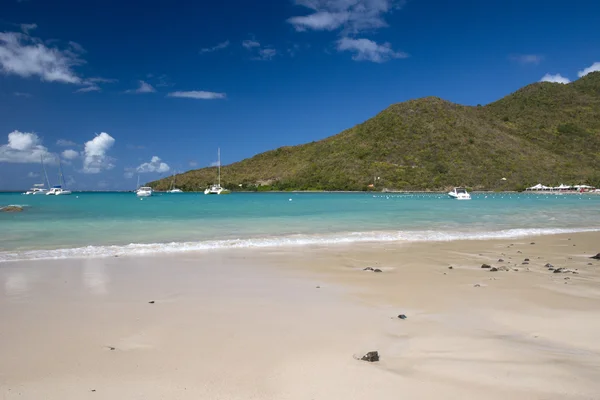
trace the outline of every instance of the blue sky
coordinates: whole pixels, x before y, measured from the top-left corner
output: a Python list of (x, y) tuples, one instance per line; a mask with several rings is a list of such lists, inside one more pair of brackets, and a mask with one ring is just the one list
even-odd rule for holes
[(59, 154), (71, 189), (133, 189), (139, 172), (144, 182), (181, 170), (208, 166), (216, 160), (216, 148), (221, 146), (223, 163), (230, 163), (276, 147), (322, 139), (368, 119), (391, 104), (422, 96), (436, 96), (467, 105), (489, 103), (527, 84), (546, 79), (564, 83), (600, 66), (600, 2), (582, 0), (569, 3), (554, 1), (319, 0), (211, 1), (153, 1), (141, 7), (114, 0), (88, 1), (2, 0), (0, 19), (0, 190), (25, 189), (39, 181), (39, 155), (46, 157), (51, 178), (56, 177), (56, 158)]

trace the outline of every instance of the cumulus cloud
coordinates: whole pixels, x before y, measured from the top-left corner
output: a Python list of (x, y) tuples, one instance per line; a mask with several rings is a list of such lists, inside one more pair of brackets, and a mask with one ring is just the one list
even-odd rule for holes
[(139, 85), (137, 89), (127, 90), (126, 93), (132, 93), (139, 94), (148, 93), (152, 93), (156, 92), (156, 89), (150, 84), (142, 80), (141, 80), (137, 82)]
[(592, 65), (578, 72), (578, 76), (581, 77), (585, 76), (592, 72), (600, 71), (600, 62), (594, 62)]
[(570, 83), (570, 81), (568, 78), (564, 77), (559, 74), (550, 74), (548, 73), (542, 77), (540, 81), (541, 82), (548, 82), (566, 84)]
[(114, 159), (107, 155), (108, 150), (114, 145), (115, 139), (107, 133), (102, 132), (91, 140), (85, 143), (83, 155), (83, 172), (89, 174), (99, 173), (104, 170), (112, 169), (114, 166)]
[(153, 156), (150, 162), (143, 163), (136, 168), (137, 173), (149, 173), (154, 172), (161, 173), (168, 172), (170, 169), (169, 165), (161, 161), (161, 159), (157, 156)]
[(227, 48), (230, 44), (229, 40), (222, 42), (212, 47), (206, 48), (201, 49), (200, 52), (202, 54), (214, 52), (220, 50)]
[(9, 75), (16, 75), (24, 78), (39, 77), (42, 81), (75, 84), (82, 84), (82, 79), (74, 72), (73, 67), (86, 63), (80, 57), (80, 52), (72, 45), (65, 49), (61, 49), (57, 47), (49, 47), (39, 39), (20, 32), (0, 32), (0, 72)]
[(525, 65), (529, 64), (532, 65), (536, 65), (540, 63), (543, 59), (543, 55), (533, 54), (514, 54), (516, 55), (512, 55), (509, 57), (512, 61)]
[(62, 157), (67, 160), (73, 160), (79, 157), (80, 153), (72, 149), (67, 149), (62, 152)]
[(167, 97), (171, 97), (186, 98), (207, 100), (216, 99), (225, 99), (227, 94), (222, 93), (203, 91), (177, 91), (175, 92), (168, 93)]
[(316, 30), (326, 30), (330, 31), (341, 29), (347, 34), (355, 34), (362, 31), (375, 29), (387, 26), (384, 15), (403, 5), (405, 1), (399, 0), (295, 0), (295, 4), (309, 9), (311, 14), (300, 16), (295, 16), (288, 19), (288, 22), (293, 25), (297, 31)]
[(369, 61), (377, 63), (382, 63), (392, 59), (409, 57), (406, 53), (394, 51), (389, 43), (379, 44), (368, 39), (354, 39), (345, 37), (337, 41), (337, 47), (338, 51), (348, 51), (353, 53), (352, 59), (358, 61)]
[(16, 130), (8, 134), (8, 143), (4, 145), (0, 146), (0, 162), (15, 163), (39, 163), (42, 157), (48, 158), (49, 154), (47, 148), (41, 145), (41, 141), (35, 133), (20, 132)]

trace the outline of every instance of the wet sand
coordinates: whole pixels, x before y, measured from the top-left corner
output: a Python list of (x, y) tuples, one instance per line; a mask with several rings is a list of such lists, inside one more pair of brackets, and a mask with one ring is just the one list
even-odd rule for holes
[[(342, 246), (219, 251), (160, 257), (129, 257), (0, 263), (0, 399), (384, 399), (412, 398), (427, 399), (596, 399), (600, 390), (600, 261), (588, 259), (600, 250), (600, 233), (583, 233), (511, 240), (467, 241), (409, 244), (366, 244)], [(370, 350), (378, 350), (382, 359), (375, 364), (355, 359)], [(548, 263), (571, 270), (566, 273), (554, 273), (543, 266)], [(510, 270), (494, 272), (480, 268), (483, 263)], [(368, 266), (382, 269), (381, 273), (362, 270)]]

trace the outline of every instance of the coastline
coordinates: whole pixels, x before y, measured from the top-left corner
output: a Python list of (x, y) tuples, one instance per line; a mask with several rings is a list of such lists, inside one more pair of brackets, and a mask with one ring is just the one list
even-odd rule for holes
[[(506, 239), (416, 243), (368, 243), (334, 246), (315, 246), (245, 249), (172, 255), (8, 262), (0, 264), (1, 297), (0, 391), (5, 399), (169, 398), (192, 399), (365, 399), (397, 399), (399, 393), (410, 398), (567, 399), (592, 399), (600, 390), (600, 346), (596, 340), (600, 332), (600, 261), (588, 258), (599, 251), (600, 232), (589, 232)], [(374, 350), (380, 351), (380, 363), (359, 362), (355, 356)], [(567, 273), (554, 273), (543, 266), (548, 263), (571, 270)], [(511, 270), (493, 272), (479, 267), (484, 263)], [(382, 269), (382, 274), (362, 270), (368, 266)], [(405, 313), (407, 320), (396, 318)]]

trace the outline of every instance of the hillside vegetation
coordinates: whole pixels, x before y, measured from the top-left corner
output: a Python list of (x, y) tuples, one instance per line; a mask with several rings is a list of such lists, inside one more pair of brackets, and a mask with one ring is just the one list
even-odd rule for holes
[[(458, 185), (479, 189), (516, 190), (535, 184), (584, 183), (600, 186), (600, 72), (594, 72), (570, 84), (535, 83), (486, 106), (463, 106), (433, 97), (422, 98), (392, 105), (374, 117), (352, 128), (317, 142), (269, 151), (222, 168), (222, 186), (235, 190), (367, 190), (375, 182), (374, 190), (436, 190)], [(199, 190), (213, 183), (216, 177), (216, 167), (188, 171), (176, 177), (177, 186), (186, 191)], [(165, 178), (148, 184), (158, 190), (168, 189), (172, 178)]]

